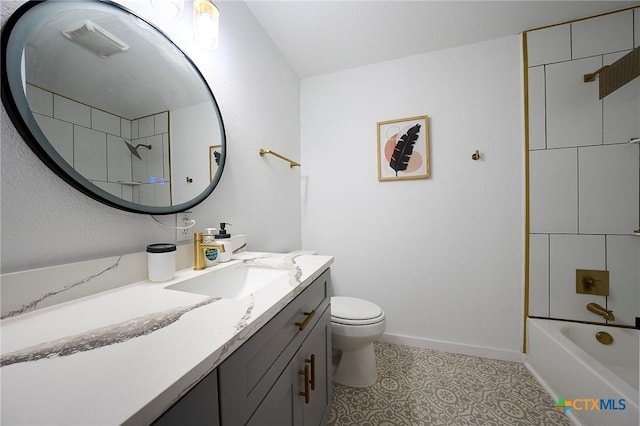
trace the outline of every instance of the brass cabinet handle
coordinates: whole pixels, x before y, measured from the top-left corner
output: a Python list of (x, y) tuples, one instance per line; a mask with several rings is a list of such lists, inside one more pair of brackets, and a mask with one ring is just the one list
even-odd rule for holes
[(310, 363), (311, 367), (311, 378), (310, 380), (311, 390), (315, 390), (316, 377), (315, 370), (315, 364), (316, 366), (315, 359), (315, 354), (312, 354), (309, 359), (305, 359), (305, 363)]
[(299, 374), (304, 376), (304, 384), (305, 390), (304, 392), (300, 391), (299, 390), (298, 395), (306, 397), (305, 398), (305, 404), (309, 404), (310, 402), (310, 392), (309, 385), (310, 387), (309, 370), (309, 366), (305, 366), (303, 370), (299, 370), (298, 373)]
[(304, 312), (304, 315), (306, 315), (306, 317), (303, 322), (296, 322), (295, 325), (298, 326), (300, 331), (304, 330), (311, 320), (317, 311), (315, 309), (310, 312)]

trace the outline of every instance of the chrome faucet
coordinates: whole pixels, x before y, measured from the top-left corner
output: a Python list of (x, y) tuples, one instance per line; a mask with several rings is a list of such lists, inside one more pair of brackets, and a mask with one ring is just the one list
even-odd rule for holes
[(609, 321), (615, 321), (615, 317), (613, 311), (609, 310), (606, 309), (599, 305), (595, 303), (588, 303), (586, 307), (589, 311), (601, 316), (606, 320)]
[(204, 253), (206, 249), (214, 248), (218, 249), (220, 253), (225, 251), (223, 244), (219, 243), (204, 243), (203, 240), (205, 236), (210, 236), (209, 234), (199, 233), (194, 233), (194, 270), (201, 270), (205, 268), (205, 257)]

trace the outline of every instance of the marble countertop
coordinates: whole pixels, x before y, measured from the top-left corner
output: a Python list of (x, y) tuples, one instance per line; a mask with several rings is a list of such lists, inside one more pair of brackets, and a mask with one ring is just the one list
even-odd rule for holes
[[(333, 263), (333, 257), (301, 254), (275, 254), (244, 252), (234, 256), (232, 261), (201, 271), (186, 269), (177, 271), (174, 279), (163, 283), (139, 282), (1, 321), (1, 339), (0, 378), (2, 389), (0, 424), (7, 425), (84, 425), (148, 424), (153, 421), (267, 322)], [(289, 270), (288, 281), (238, 300), (216, 298), (164, 288), (182, 281), (229, 267), (238, 263), (264, 265)]]

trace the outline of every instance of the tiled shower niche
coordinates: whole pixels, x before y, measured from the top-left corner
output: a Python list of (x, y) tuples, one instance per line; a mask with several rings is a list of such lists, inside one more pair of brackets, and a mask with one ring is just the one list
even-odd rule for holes
[[(585, 83), (582, 77), (618, 60), (640, 44), (640, 7), (579, 21), (527, 32), (527, 59), (529, 116), (529, 315), (534, 316), (604, 323), (604, 318), (587, 310), (586, 305), (592, 301), (614, 312), (616, 319), (611, 324), (635, 325), (635, 317), (640, 316), (640, 238), (632, 232), (640, 227), (640, 144), (628, 142), (640, 136), (640, 77), (633, 80), (600, 101), (598, 93), (598, 81)], [(576, 294), (576, 269), (608, 270), (610, 281), (609, 296)]]
[[(164, 112), (136, 119), (129, 120), (32, 85), (27, 85), (27, 99), (38, 124), (52, 144), (68, 164), (98, 187), (122, 199), (139, 204), (154, 206), (164, 206), (171, 205), (171, 197), (169, 165), (169, 112)], [(142, 161), (132, 155), (123, 141), (131, 143), (134, 147), (139, 144), (152, 145), (152, 149), (138, 148)]]

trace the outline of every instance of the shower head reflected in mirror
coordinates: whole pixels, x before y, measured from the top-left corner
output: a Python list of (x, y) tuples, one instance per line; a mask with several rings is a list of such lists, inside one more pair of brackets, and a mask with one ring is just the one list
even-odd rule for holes
[(124, 142), (131, 153), (132, 154), (139, 159), (142, 160), (142, 159), (138, 152), (137, 153), (138, 148), (142, 146), (150, 150), (152, 149), (152, 145), (150, 144), (147, 145), (143, 144), (139, 144), (134, 147), (129, 143), (125, 140)]

